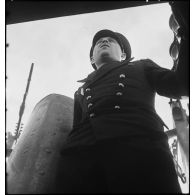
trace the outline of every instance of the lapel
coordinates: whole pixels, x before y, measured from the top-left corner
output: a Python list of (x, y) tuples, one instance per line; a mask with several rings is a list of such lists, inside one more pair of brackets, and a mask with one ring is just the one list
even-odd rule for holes
[(89, 85), (93, 84), (98, 80), (113, 70), (114, 70), (121, 67), (122, 66), (126, 65), (129, 62), (125, 61), (123, 62), (113, 62), (110, 64), (105, 65), (103, 66), (99, 69), (95, 71), (88, 75), (88, 77), (82, 80), (77, 81), (77, 82), (81, 82), (85, 83), (85, 85), (86, 89)]
[(93, 79), (93, 78), (96, 74), (96, 71), (93, 71), (92, 73), (88, 75), (89, 76), (81, 80), (76, 81), (78, 82), (84, 83), (88, 82)]

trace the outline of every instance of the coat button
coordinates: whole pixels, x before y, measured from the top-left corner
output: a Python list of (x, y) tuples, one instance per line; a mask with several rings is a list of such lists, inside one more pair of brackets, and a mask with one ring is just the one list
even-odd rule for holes
[(87, 100), (91, 98), (91, 96), (87, 96), (86, 98)]
[(86, 92), (91, 90), (90, 89), (90, 88), (86, 88)]
[(88, 108), (89, 108), (94, 104), (90, 103), (88, 104)]
[(123, 95), (122, 92), (117, 92), (116, 95), (118, 96), (122, 96)]
[(125, 78), (126, 77), (125, 74), (120, 74), (119, 77), (121, 78)]
[(122, 83), (118, 83), (118, 85), (123, 88), (124, 88), (124, 84)]
[(92, 113), (90, 114), (90, 118), (92, 118), (96, 115), (93, 113)]
[(115, 106), (114, 108), (116, 109), (120, 109), (120, 106), (116, 105)]

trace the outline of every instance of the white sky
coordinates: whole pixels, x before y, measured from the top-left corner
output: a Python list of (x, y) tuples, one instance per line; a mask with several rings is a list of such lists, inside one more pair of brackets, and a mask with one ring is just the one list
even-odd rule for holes
[[(50, 19), (7, 25), (7, 42), (9, 46), (6, 51), (6, 70), (8, 78), (6, 87), (7, 119), (7, 131), (13, 132), (19, 117), (19, 110), (26, 87), (28, 75), (30, 70), (31, 63), (34, 63), (34, 69), (26, 102), (25, 109), (22, 121), (25, 126), (32, 111), (36, 104), (43, 98), (49, 94), (54, 93), (65, 95), (73, 98), (73, 94), (81, 84), (76, 81), (86, 77), (93, 69), (90, 64), (89, 57), (89, 52), (91, 45), (92, 38), (96, 32), (102, 29), (109, 29), (123, 34), (129, 39), (132, 49), (132, 54), (135, 60), (150, 58), (158, 64), (163, 67), (171, 69), (173, 65), (172, 59), (169, 54), (169, 48), (173, 40), (173, 34), (169, 27), (169, 20), (171, 13), (171, 7), (167, 4), (160, 4), (121, 9), (112, 11), (108, 11), (54, 18)], [(169, 128), (173, 128), (171, 112), (168, 102), (168, 98), (156, 96), (156, 109)]]

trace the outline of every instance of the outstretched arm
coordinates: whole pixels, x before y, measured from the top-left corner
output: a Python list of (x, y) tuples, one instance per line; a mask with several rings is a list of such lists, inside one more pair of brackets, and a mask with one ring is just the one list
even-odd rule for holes
[(188, 96), (188, 87), (185, 80), (187, 76), (186, 75), (186, 70), (185, 68), (186, 64), (182, 64), (182, 60), (180, 63), (180, 65), (176, 71), (168, 70), (170, 69), (163, 68), (158, 65), (151, 60), (150, 59), (146, 59), (144, 64), (145, 72), (147, 79), (153, 89), (160, 95), (176, 99), (181, 98), (181, 96)]

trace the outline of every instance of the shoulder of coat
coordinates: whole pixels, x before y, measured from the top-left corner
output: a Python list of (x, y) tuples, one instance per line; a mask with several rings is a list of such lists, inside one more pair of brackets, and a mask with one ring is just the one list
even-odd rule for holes
[(130, 66), (131, 66), (143, 64), (149, 62), (150, 59), (139, 59), (141, 60), (132, 61), (127, 64)]
[(138, 64), (142, 66), (156, 66), (157, 64), (155, 62), (148, 58), (144, 59), (142, 59), (135, 61), (134, 60), (134, 64), (138, 65)]
[(152, 62), (152, 60), (148, 58), (144, 59), (141, 59), (134, 62), (138, 63), (145, 63)]

